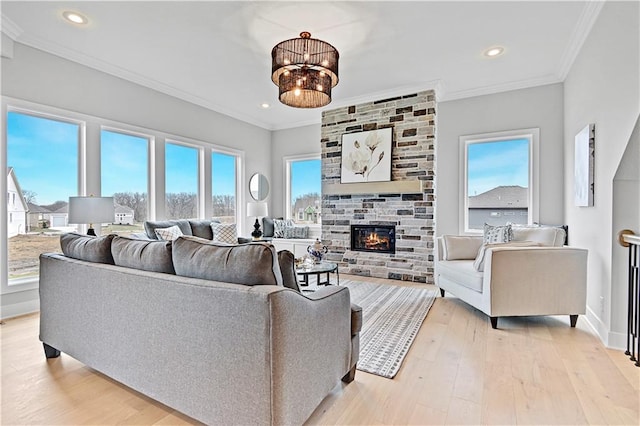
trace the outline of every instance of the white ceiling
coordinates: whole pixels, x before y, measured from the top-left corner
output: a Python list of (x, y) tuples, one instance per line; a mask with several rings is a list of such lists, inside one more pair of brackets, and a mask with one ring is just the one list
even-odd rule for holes
[[(2, 31), (15, 40), (262, 127), (273, 130), (320, 122), (322, 109), (304, 110), (284, 106), (277, 101), (278, 90), (270, 80), (271, 48), (280, 41), (296, 37), (304, 30), (336, 47), (340, 54), (340, 81), (333, 91), (333, 101), (326, 109), (436, 88), (438, 100), (448, 100), (563, 81), (602, 4), (590, 1), (404, 2), (305, 2), (127, 1), (35, 2), (2, 0)], [(77, 11), (89, 17), (89, 24), (83, 27), (68, 24), (61, 16), (65, 10)], [(495, 45), (505, 46), (505, 54), (492, 59), (483, 56), (483, 50)], [(271, 105), (267, 110), (260, 106), (265, 102)]]

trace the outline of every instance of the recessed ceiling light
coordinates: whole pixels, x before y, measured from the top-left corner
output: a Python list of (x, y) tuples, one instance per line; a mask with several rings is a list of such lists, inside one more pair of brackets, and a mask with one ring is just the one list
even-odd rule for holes
[(499, 56), (504, 53), (504, 48), (499, 46), (495, 46), (497, 47), (492, 47), (486, 50), (485, 49), (484, 55), (488, 57), (494, 57)]
[(83, 25), (88, 23), (88, 18), (85, 16), (77, 12), (69, 11), (65, 11), (62, 15), (67, 21), (72, 23), (74, 24)]
[(271, 106), (267, 103), (262, 103), (261, 106), (262, 108), (266, 109), (270, 107)]

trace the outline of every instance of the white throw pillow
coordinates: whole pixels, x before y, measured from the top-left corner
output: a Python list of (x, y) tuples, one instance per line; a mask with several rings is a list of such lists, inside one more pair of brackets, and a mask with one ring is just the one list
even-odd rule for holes
[(482, 244), (482, 239), (478, 237), (468, 236), (444, 235), (443, 238), (443, 260), (471, 260), (476, 258), (479, 249)]
[(155, 233), (159, 240), (172, 241), (183, 235), (183, 233), (177, 225), (166, 228), (159, 228), (155, 229)]
[(213, 232), (213, 242), (219, 242), (229, 244), (237, 244), (237, 233), (236, 224), (211, 223), (211, 227)]
[(489, 243), (483, 244), (478, 251), (477, 255), (474, 262), (474, 268), (476, 271), (483, 272), (484, 270), (484, 265), (486, 250), (490, 248), (501, 247), (534, 247), (541, 246), (541, 244), (537, 242), (531, 241), (511, 241), (504, 243)]

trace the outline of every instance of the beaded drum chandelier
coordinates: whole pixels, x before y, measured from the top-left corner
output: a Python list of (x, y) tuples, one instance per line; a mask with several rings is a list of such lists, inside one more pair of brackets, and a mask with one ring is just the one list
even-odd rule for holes
[(272, 80), (279, 88), (279, 101), (286, 105), (299, 108), (313, 108), (325, 106), (331, 102), (331, 89), (338, 84), (338, 66), (339, 52), (331, 45), (323, 41), (311, 38), (310, 32), (302, 32), (299, 38), (287, 40), (276, 45), (272, 50)]

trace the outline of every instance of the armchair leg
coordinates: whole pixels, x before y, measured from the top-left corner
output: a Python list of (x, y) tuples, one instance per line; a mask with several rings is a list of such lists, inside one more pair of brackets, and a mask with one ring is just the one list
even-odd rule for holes
[(341, 380), (346, 383), (350, 383), (354, 380), (356, 372), (356, 365), (354, 365), (349, 371)]
[(577, 323), (578, 317), (578, 315), (570, 315), (570, 324), (572, 328), (575, 328)]
[(492, 329), (497, 329), (497, 327), (498, 317), (490, 317), (490, 321), (491, 323)]
[(440, 287), (440, 291), (441, 297), (445, 297), (445, 290), (441, 288)]

